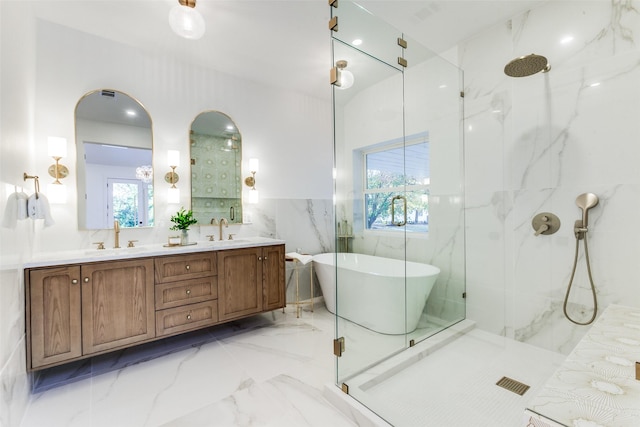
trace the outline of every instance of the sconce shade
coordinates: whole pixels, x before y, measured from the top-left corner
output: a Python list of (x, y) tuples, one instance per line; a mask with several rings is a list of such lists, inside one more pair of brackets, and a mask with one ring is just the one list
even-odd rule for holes
[(256, 158), (250, 158), (249, 161), (249, 168), (250, 172), (259, 172), (259, 160)]
[(67, 142), (66, 138), (48, 136), (48, 155), (55, 158), (56, 157), (62, 158), (67, 156)]
[(50, 183), (47, 187), (47, 193), (48, 201), (52, 204), (64, 204), (67, 200), (67, 196), (66, 187), (60, 183)]
[(180, 161), (180, 152), (177, 150), (168, 150), (168, 165), (171, 167), (176, 167), (179, 165)]
[(259, 201), (259, 193), (257, 189), (253, 188), (254, 189), (249, 190), (248, 198), (248, 202), (251, 204), (257, 204)]
[(169, 23), (172, 30), (181, 37), (194, 40), (201, 38), (204, 34), (206, 27), (205, 22), (202, 16), (195, 8), (195, 0), (179, 0), (179, 4), (175, 6), (170, 10), (169, 17)]
[(176, 187), (170, 187), (169, 189), (168, 187), (167, 198), (167, 202), (171, 204), (176, 204), (180, 202), (180, 189)]

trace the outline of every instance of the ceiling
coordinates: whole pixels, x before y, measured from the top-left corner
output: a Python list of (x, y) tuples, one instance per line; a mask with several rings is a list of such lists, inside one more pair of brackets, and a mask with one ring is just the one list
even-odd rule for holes
[[(264, 82), (296, 90), (316, 97), (330, 97), (328, 77), (331, 64), (330, 35), (328, 24), (331, 12), (326, 0), (198, 0), (196, 8), (203, 15), (207, 27), (205, 35), (199, 40), (182, 39), (171, 31), (168, 22), (168, 12), (178, 0), (33, 0), (38, 18), (149, 51), (231, 74), (253, 81)], [(496, 24), (543, 1), (514, 0), (494, 1), (466, 0), (425, 1), (420, 0), (361, 0), (361, 5), (374, 14), (383, 17), (392, 25), (436, 52), (442, 52), (483, 29)]]

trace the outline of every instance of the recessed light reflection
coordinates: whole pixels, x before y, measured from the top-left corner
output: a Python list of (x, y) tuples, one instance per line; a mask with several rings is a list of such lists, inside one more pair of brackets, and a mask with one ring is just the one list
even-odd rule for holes
[(589, 85), (591, 87), (596, 87), (601, 85), (601, 83), (599, 82), (595, 82)]
[(129, 116), (136, 116), (136, 112), (132, 110), (126, 110), (126, 114)]
[(442, 84), (438, 87), (441, 89), (447, 88), (447, 85), (446, 84)]
[(361, 45), (364, 42), (360, 39), (355, 39), (352, 41), (352, 45), (357, 46)]
[(567, 44), (573, 41), (574, 39), (574, 37), (569, 35), (570, 36), (567, 36), (563, 37), (560, 41), (561, 44)]

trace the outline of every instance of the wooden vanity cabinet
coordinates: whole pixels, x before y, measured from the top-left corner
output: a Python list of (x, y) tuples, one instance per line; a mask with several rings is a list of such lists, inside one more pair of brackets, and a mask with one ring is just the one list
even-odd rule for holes
[(47, 368), (123, 348), (280, 308), (285, 306), (285, 278), (284, 245), (275, 245), (121, 260), (105, 261), (58, 266), (27, 268), (25, 272), (26, 293), (27, 367), (29, 371)]
[(218, 256), (218, 273), (219, 313), (221, 321), (231, 320), (262, 312), (285, 307), (284, 270), (284, 245), (257, 247), (221, 251)]
[(28, 360), (31, 369), (54, 364), (148, 340), (155, 337), (153, 263), (152, 259), (139, 259), (132, 261), (101, 262), (27, 270), (27, 322)]

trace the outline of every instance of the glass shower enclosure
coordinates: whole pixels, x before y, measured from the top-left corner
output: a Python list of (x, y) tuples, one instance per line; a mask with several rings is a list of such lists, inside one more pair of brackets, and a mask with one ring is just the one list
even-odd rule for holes
[(462, 72), (455, 66), (372, 14), (357, 2), (341, 0), (338, 7), (331, 7), (332, 21), (337, 26), (332, 31), (332, 63), (335, 186), (334, 190), (336, 238), (335, 270), (336, 370), (336, 385), (384, 418), (385, 410), (367, 396), (368, 384), (378, 383), (381, 363), (387, 364), (410, 347), (463, 319), (465, 315), (462, 102)]

